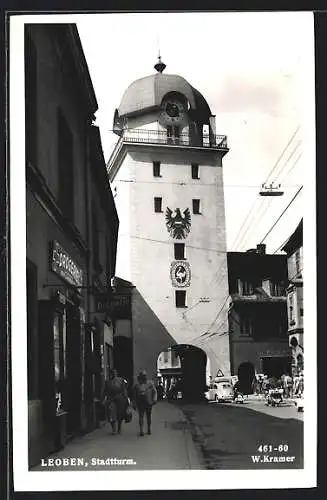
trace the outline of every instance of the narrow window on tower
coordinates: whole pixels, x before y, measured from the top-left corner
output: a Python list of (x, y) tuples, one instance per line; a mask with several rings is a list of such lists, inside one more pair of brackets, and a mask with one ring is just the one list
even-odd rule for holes
[(170, 143), (179, 143), (180, 133), (180, 127), (178, 126), (169, 126), (171, 125), (167, 126), (167, 142)]
[(194, 163), (191, 164), (192, 172), (192, 179), (199, 179), (199, 165)]
[(158, 212), (162, 212), (162, 198), (160, 197), (155, 197), (154, 200), (154, 211), (158, 213)]
[(156, 177), (161, 177), (160, 171), (160, 167), (161, 165), (159, 161), (153, 161), (153, 176)]
[(177, 308), (182, 308), (186, 307), (186, 291), (184, 290), (175, 290), (175, 304)]
[(202, 213), (200, 211), (200, 200), (198, 199), (193, 199), (192, 202), (193, 214), (198, 214)]
[(175, 243), (174, 246), (174, 258), (177, 260), (184, 260), (185, 258), (185, 244), (183, 243)]
[(173, 129), (173, 133), (176, 138), (179, 138), (180, 136), (180, 127), (178, 126), (174, 126)]

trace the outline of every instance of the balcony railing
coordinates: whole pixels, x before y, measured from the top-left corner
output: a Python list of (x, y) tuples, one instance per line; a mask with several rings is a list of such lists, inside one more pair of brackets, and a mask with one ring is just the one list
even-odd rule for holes
[(219, 149), (224, 150), (228, 150), (227, 140), (227, 136), (223, 135), (204, 135), (202, 136), (186, 134), (185, 133), (177, 135), (169, 136), (166, 131), (138, 129), (134, 129), (132, 130), (124, 130), (121, 139), (124, 142), (150, 144), (157, 144), (177, 146), (182, 146), (199, 147)]

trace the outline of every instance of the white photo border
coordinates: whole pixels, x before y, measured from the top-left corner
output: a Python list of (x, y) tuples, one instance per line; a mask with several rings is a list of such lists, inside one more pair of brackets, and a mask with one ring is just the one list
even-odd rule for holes
[[(162, 490), (211, 490), (224, 489), (231, 490), (275, 488), (310, 488), (316, 486), (317, 452), (317, 395), (314, 389), (310, 394), (310, 403), (306, 405), (304, 424), (304, 469), (294, 470), (237, 470), (237, 481), (235, 481), (235, 470), (122, 471), (70, 472), (41, 472), (28, 470), (28, 429), (26, 311), (26, 238), (25, 189), (24, 80), (24, 23), (77, 23), (79, 16), (95, 15), (91, 14), (77, 14), (15, 15), (10, 17), (9, 87), (10, 91), (10, 190), (11, 210), (10, 214), (11, 254), (11, 316), (13, 455), (14, 491), (87, 491), (91, 488), (98, 491), (119, 490), (158, 490), (158, 484)], [(307, 80), (303, 82), (303, 134), (305, 139), (304, 162), (307, 166), (304, 193), (304, 246), (305, 278), (304, 295), (305, 313), (304, 320), (306, 360), (305, 377), (310, 379), (310, 387), (317, 387), (317, 359), (316, 279), (316, 251), (315, 126), (314, 50), (313, 12), (302, 12), (312, 26), (311, 42), (307, 49), (312, 55), (312, 65), (308, 67)]]

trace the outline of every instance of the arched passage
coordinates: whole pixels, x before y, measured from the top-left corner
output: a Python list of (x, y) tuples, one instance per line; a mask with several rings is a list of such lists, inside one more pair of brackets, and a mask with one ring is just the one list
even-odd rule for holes
[(251, 394), (252, 392), (252, 383), (255, 376), (255, 370), (253, 364), (249, 362), (243, 362), (245, 363), (241, 363), (238, 369), (238, 376), (240, 387), (240, 391), (244, 393), (245, 394)]
[(165, 387), (169, 387), (176, 382), (178, 385), (178, 391), (181, 392), (183, 399), (191, 401), (202, 399), (206, 390), (207, 382), (207, 356), (203, 350), (194, 346), (186, 344), (178, 344), (171, 347), (161, 353), (158, 358), (158, 368), (160, 373), (164, 380)]

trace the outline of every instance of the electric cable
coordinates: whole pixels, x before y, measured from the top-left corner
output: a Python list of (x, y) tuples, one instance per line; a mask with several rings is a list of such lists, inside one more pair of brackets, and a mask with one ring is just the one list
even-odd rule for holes
[[(284, 164), (281, 170), (279, 171), (278, 176), (281, 174), (285, 167), (293, 156), (298, 148), (302, 141), (299, 141), (296, 147), (295, 147), (290, 155)], [(282, 183), (285, 178), (286, 178), (296, 165), (302, 155), (302, 151), (292, 165), (290, 169), (286, 173), (280, 181), (274, 181), (277, 182)], [(260, 216), (258, 221), (257, 221), (256, 225), (257, 227), (259, 223), (263, 218), (271, 206), (273, 201), (271, 198)], [(238, 246), (240, 250), (244, 250), (246, 246), (247, 238), (248, 234), (246, 234), (245, 232), (245, 240), (243, 235), (242, 240)], [(255, 213), (255, 214), (252, 218), (251, 223), (254, 223), (254, 220), (257, 215), (260, 211), (263, 205), (262, 203), (261, 205)], [(249, 223), (248, 226), (247, 233), (250, 228), (249, 227)], [(242, 242), (243, 240), (243, 249), (242, 246)]]
[[(245, 249), (247, 242), (249, 234), (250, 227), (254, 224), (256, 218), (259, 216), (258, 221), (257, 219), (256, 224), (257, 228), (260, 222), (266, 214), (272, 205), (274, 199), (270, 198), (266, 204), (266, 198), (262, 200), (260, 205), (253, 215), (251, 220), (248, 221), (247, 227), (241, 240), (237, 246), (241, 250)], [(289, 161), (292, 157), (302, 141), (299, 141), (296, 147), (295, 147), (290, 155), (279, 171), (277, 177), (282, 173)], [(292, 169), (294, 167), (298, 160), (292, 165)], [(285, 179), (288, 174), (284, 174), (283, 179)], [(274, 181), (280, 183), (283, 181), (278, 181)], [(264, 208), (265, 202), (266, 206)], [(263, 212), (261, 213), (263, 207)]]
[[(268, 175), (265, 182), (264, 183), (268, 182), (268, 180), (271, 175), (274, 171), (285, 153), (287, 149), (294, 139), (297, 133), (301, 127), (299, 126), (298, 126), (280, 155)], [(232, 247), (236, 246), (237, 248), (238, 244), (237, 242), (243, 230), (244, 226), (247, 222), (253, 211), (256, 204), (258, 200), (256, 197), (246, 217), (241, 226), (239, 231), (236, 236), (232, 244)], [(243, 239), (244, 234), (241, 238)], [(260, 207), (261, 209), (261, 204)]]
[(303, 188), (303, 186), (301, 186), (287, 206), (285, 208), (281, 214), (270, 229), (269, 230), (261, 241), (260, 244), (263, 243), (263, 242), (282, 217), (290, 206), (294, 201), (299, 194)]

